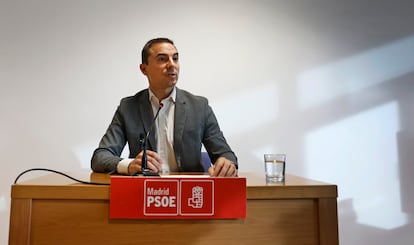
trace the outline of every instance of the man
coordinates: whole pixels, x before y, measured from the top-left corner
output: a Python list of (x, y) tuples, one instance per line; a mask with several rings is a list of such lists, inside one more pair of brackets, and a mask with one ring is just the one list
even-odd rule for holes
[[(206, 98), (194, 95), (176, 87), (180, 69), (178, 52), (173, 42), (166, 38), (156, 38), (147, 42), (142, 51), (142, 63), (140, 67), (141, 72), (148, 78), (149, 88), (141, 91), (134, 96), (123, 98), (116, 111), (111, 123), (101, 141), (98, 148), (94, 151), (91, 162), (92, 169), (96, 172), (116, 172), (120, 174), (132, 174), (142, 170), (142, 142), (150, 129), (155, 115), (160, 112), (154, 122), (155, 126), (153, 131), (148, 135), (147, 166), (152, 172), (174, 172), (178, 171), (187, 172), (199, 172), (204, 170), (201, 164), (201, 148), (203, 144), (214, 164), (208, 169), (210, 176), (230, 177), (237, 176), (237, 158), (227, 143), (220, 129), (215, 116)], [(120, 156), (126, 143), (128, 143), (130, 152), (129, 158), (123, 160)]]

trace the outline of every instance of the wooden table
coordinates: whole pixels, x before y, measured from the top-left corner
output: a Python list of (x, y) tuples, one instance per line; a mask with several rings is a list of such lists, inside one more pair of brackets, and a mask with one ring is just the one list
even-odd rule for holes
[[(337, 192), (337, 186), (295, 176), (287, 175), (285, 182), (271, 185), (266, 184), (264, 177), (250, 173), (240, 173), (241, 177), (247, 177), (247, 218), (230, 220), (109, 220), (109, 200), (110, 186), (102, 186), (79, 184), (58, 174), (51, 174), (28, 181), (12, 185), (9, 244), (139, 244), (291, 244), (306, 245), (310, 244), (333, 245), (338, 245)], [(79, 173), (69, 173), (78, 179), (110, 183), (109, 175), (86, 172)]]

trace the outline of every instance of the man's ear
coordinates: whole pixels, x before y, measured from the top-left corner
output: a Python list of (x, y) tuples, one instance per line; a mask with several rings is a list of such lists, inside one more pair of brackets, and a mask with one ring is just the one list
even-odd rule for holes
[(147, 75), (146, 66), (146, 64), (140, 64), (140, 67), (139, 65), (141, 72), (145, 75)]

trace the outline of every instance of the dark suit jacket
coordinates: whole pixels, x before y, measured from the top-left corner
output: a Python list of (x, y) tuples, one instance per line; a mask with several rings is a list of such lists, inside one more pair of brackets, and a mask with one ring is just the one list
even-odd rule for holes
[[(179, 171), (190, 172), (204, 171), (201, 162), (201, 148), (203, 143), (213, 163), (218, 157), (223, 156), (232, 161), (237, 165), (237, 158), (227, 143), (220, 129), (215, 116), (206, 98), (200, 96), (196, 96), (186, 91), (177, 88), (175, 110), (174, 139), (174, 151)], [(129, 158), (135, 158), (141, 150), (140, 139), (146, 134), (150, 127), (153, 119), (153, 114), (150, 102), (148, 89), (145, 89), (130, 97), (123, 98), (115, 113), (114, 117), (105, 134), (101, 140), (99, 146), (94, 152), (91, 161), (91, 167), (96, 172), (115, 172), (117, 164), (121, 160), (120, 155), (126, 143), (128, 142), (130, 154)], [(156, 149), (155, 136), (154, 132), (151, 132), (147, 143), (148, 149), (155, 151)]]

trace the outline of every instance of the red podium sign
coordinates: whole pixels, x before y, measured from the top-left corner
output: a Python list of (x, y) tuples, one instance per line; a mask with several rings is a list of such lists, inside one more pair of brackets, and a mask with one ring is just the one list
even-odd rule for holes
[(195, 219), (225, 219), (246, 218), (246, 178), (201, 178), (194, 177), (176, 178), (148, 177), (150, 178), (123, 176), (111, 176), (110, 201), (110, 218), (117, 219)]

